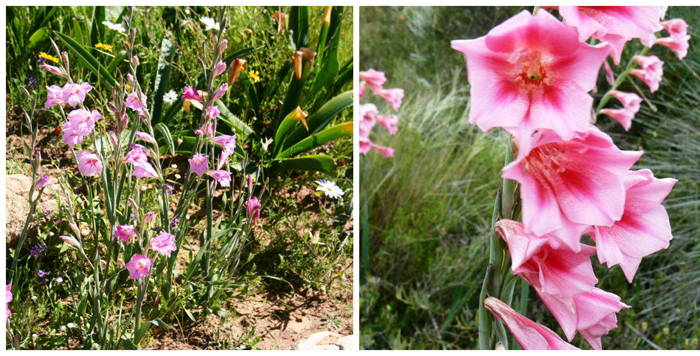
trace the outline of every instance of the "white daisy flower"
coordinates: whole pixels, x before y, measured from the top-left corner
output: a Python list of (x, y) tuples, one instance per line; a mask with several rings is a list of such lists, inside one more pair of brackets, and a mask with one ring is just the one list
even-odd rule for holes
[(176, 101), (178, 97), (177, 93), (173, 90), (171, 90), (163, 96), (163, 101), (166, 103), (171, 104)]
[(325, 195), (335, 199), (337, 199), (343, 195), (344, 191), (337, 186), (335, 182), (323, 180), (315, 181), (319, 186), (316, 191), (323, 191)]
[(205, 31), (208, 31), (212, 29), (220, 30), (220, 24), (217, 22), (212, 18), (207, 17), (204, 17), (200, 18), (200, 21), (205, 24)]
[(63, 282), (63, 281), (62, 277), (58, 277), (55, 279), (58, 284), (59, 282), (59, 284)]
[(66, 326), (70, 329), (74, 328), (75, 326), (76, 325), (72, 323), (68, 323)]
[(35, 296), (31, 296), (31, 300), (34, 301), (38, 300), (37, 299), (37, 297)]
[(66, 331), (66, 327), (67, 326), (63, 325), (59, 327), (60, 331)]
[(126, 31), (122, 24), (116, 24), (112, 23), (109, 21), (103, 21), (102, 23), (107, 27), (112, 30), (113, 30), (117, 31), (121, 33), (125, 33)]

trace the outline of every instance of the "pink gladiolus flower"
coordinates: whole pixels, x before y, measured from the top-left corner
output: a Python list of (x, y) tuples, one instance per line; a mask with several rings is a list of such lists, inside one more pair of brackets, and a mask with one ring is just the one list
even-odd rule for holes
[(256, 223), (260, 216), (260, 211), (261, 205), (259, 200), (257, 197), (253, 197), (248, 201), (247, 206), (248, 216), (251, 221), (251, 225), (254, 225)]
[(117, 226), (116, 231), (113, 236), (114, 237), (118, 238), (118, 241), (128, 243), (130, 239), (137, 236), (137, 234), (135, 228), (131, 225), (121, 225)]
[(59, 236), (59, 238), (69, 245), (77, 248), (81, 245), (80, 244), (78, 240), (70, 236), (69, 236), (61, 235), (63, 236)]
[(654, 33), (660, 30), (661, 8), (657, 6), (559, 6), (559, 13), (567, 24), (574, 27), (578, 30), (579, 40), (583, 42), (592, 37), (604, 42), (608, 42), (611, 46), (612, 56), (615, 64), (619, 64), (621, 55), (626, 42), (637, 37), (647, 47), (652, 47), (654, 38)]
[(359, 150), (361, 154), (367, 154), (373, 148), (380, 152), (386, 159), (394, 155), (394, 150), (390, 148), (377, 145), (370, 141), (369, 136), (373, 127), (375, 126), (379, 116), (376, 106), (372, 104), (360, 104), (360, 115), (361, 119), (359, 125)]
[(592, 266), (590, 258), (596, 252), (594, 247), (579, 243), (578, 249), (568, 249), (563, 247), (558, 238), (551, 235), (538, 236), (526, 232), (522, 223), (510, 220), (499, 220), (495, 226), (495, 232), (507, 243), (511, 256), (513, 274), (522, 277), (540, 293), (566, 298), (571, 298), (578, 294), (591, 291), (597, 282)]
[(48, 110), (48, 108), (55, 106), (55, 105), (63, 103), (63, 89), (55, 85), (45, 87), (48, 89), (47, 101), (45, 103), (45, 109)]
[(381, 89), (374, 92), (374, 94), (386, 100), (392, 108), (397, 112), (402, 104), (402, 100), (404, 95), (404, 89)]
[(198, 129), (194, 130), (194, 134), (209, 136), (213, 135), (214, 131), (212, 122), (207, 123), (203, 124), (201, 129)]
[(622, 217), (625, 197), (624, 176), (629, 169), (639, 158), (643, 152), (635, 151), (622, 151), (614, 145), (612, 139), (591, 124), (587, 131), (568, 141), (562, 141), (553, 131), (545, 130), (533, 137), (534, 148), (519, 147), (518, 158), (503, 169), (502, 177), (514, 180), (521, 184), (522, 218), (526, 231), (541, 236), (551, 233), (556, 236), (573, 251), (578, 251), (581, 233), (590, 225), (611, 225)]
[(155, 219), (155, 214), (157, 214), (153, 211), (152, 211), (145, 214), (143, 220), (144, 223), (149, 223), (154, 221)]
[(150, 268), (152, 264), (153, 260), (152, 259), (140, 254), (134, 254), (129, 261), (125, 266), (130, 272), (130, 277), (135, 280), (139, 279), (143, 279), (145, 276), (150, 274)]
[(164, 231), (150, 240), (150, 248), (160, 254), (165, 256), (170, 257), (171, 253), (177, 249), (174, 239), (176, 237)]
[(607, 263), (608, 268), (619, 264), (627, 279), (631, 283), (641, 261), (644, 257), (668, 247), (670, 241), (673, 237), (668, 215), (662, 203), (673, 187), (677, 180), (671, 178), (657, 179), (649, 169), (628, 172), (624, 181), (626, 189), (626, 198), (623, 216), (611, 226), (594, 226), (590, 232), (591, 237), (595, 240), (598, 258), (601, 263)]
[(204, 172), (208, 170), (208, 155), (195, 154), (192, 158), (188, 160), (190, 164), (190, 172), (196, 173), (200, 178)]
[(150, 155), (149, 150), (145, 147), (141, 145), (137, 144), (131, 144), (130, 147), (132, 148), (122, 160), (123, 163), (147, 163), (147, 159)]
[(194, 101), (203, 102), (203, 99), (195, 89), (191, 87), (185, 86), (184, 88), (184, 92), (181, 98), (183, 100), (189, 100)]
[(212, 98), (212, 102), (217, 100), (221, 98), (226, 92), (228, 88), (228, 84), (227, 83), (223, 83), (216, 91), (213, 96)]
[(359, 73), (360, 81), (367, 83), (371, 90), (375, 92), (381, 90), (383, 86), (386, 81), (386, 77), (384, 72), (380, 72), (373, 69), (369, 69), (368, 71), (362, 71)]
[(210, 176), (216, 180), (220, 185), (224, 187), (228, 187), (230, 186), (231, 178), (231, 173), (224, 170), (211, 170), (206, 172), (206, 174)]
[(599, 70), (609, 51), (605, 44), (593, 47), (579, 41), (576, 29), (562, 23), (546, 11), (539, 11), (534, 17), (526, 10), (490, 30), (486, 36), (472, 40), (452, 40), (452, 48), (465, 54), (467, 60), (468, 80), (471, 85), (471, 99), (470, 122), (485, 131), (495, 127), (501, 127), (516, 136), (521, 146), (526, 145), (523, 141), (528, 140), (536, 130), (553, 129), (564, 141), (573, 138), (576, 132), (585, 131), (588, 126), (593, 99), (587, 92), (595, 87)]
[(573, 340), (577, 330), (595, 349), (601, 350), (601, 337), (617, 327), (617, 320), (616, 315), (620, 310), (630, 308), (620, 301), (620, 297), (595, 287), (592, 291), (579, 294), (570, 299), (541, 293), (537, 291), (540, 298), (562, 328), (568, 340)]
[(609, 93), (623, 104), (624, 109), (629, 111), (635, 114), (639, 111), (642, 100), (637, 94), (633, 93), (628, 93), (614, 90)]
[(211, 138), (212, 142), (220, 146), (226, 151), (229, 153), (233, 153), (234, 150), (236, 146), (236, 135), (222, 135)]
[(78, 161), (78, 166), (79, 170), (83, 175), (88, 176), (95, 176), (101, 174), (103, 167), (102, 163), (98, 155), (85, 150), (81, 150), (76, 153), (76, 157)]
[(602, 109), (600, 113), (608, 116), (620, 123), (627, 132), (631, 126), (633, 120), (636, 115), (628, 110), (624, 109)]
[(72, 111), (68, 114), (67, 118), (70, 123), (70, 130), (78, 134), (83, 136), (88, 135), (92, 133), (94, 129), (95, 123), (103, 117), (98, 110), (94, 110), (90, 111), (82, 109), (77, 109)]
[(561, 339), (555, 332), (546, 327), (536, 323), (520, 314), (498, 299), (493, 297), (487, 297), (484, 301), (484, 307), (497, 317), (511, 332), (514, 338), (524, 350), (577, 350), (577, 348)]
[(152, 165), (146, 161), (137, 162), (133, 163), (134, 170), (132, 175), (138, 178), (158, 178), (158, 174)]
[(377, 119), (377, 122), (384, 126), (391, 135), (395, 134), (397, 130), (397, 126), (399, 118), (395, 115), (378, 115), (376, 119)]
[(9, 319), (11, 312), (8, 305), (13, 299), (13, 295), (11, 292), (11, 285), (6, 285), (6, 319)]
[(634, 56), (633, 60), (641, 66), (641, 69), (633, 69), (630, 73), (645, 82), (649, 87), (652, 93), (658, 90), (663, 74), (663, 68), (664, 62), (655, 56)]
[(74, 107), (79, 103), (83, 102), (87, 93), (93, 89), (93, 88), (90, 84), (86, 83), (79, 84), (75, 83), (68, 83), (63, 87), (62, 92), (63, 96), (62, 101)]
[(125, 106), (135, 111), (142, 111), (144, 107), (147, 100), (147, 97), (143, 92), (140, 101), (136, 92), (133, 92), (127, 96), (127, 98), (125, 102)]
[(688, 25), (684, 20), (680, 18), (672, 19), (660, 23), (663, 28), (672, 36), (677, 36), (682, 38), (687, 36), (687, 31)]
[(687, 55), (689, 47), (689, 42), (690, 38), (689, 34), (684, 36), (673, 36), (664, 38), (660, 38), (655, 41), (655, 44), (661, 45), (670, 49), (675, 53), (680, 60), (684, 59)]
[(220, 114), (220, 113), (219, 109), (215, 106), (212, 106), (207, 109), (207, 113), (206, 116), (211, 119), (218, 117)]
[(155, 143), (155, 139), (149, 134), (144, 132), (136, 132), (135, 135), (137, 137), (143, 141), (146, 142), (151, 143)]
[(223, 73), (226, 69), (226, 63), (222, 61), (221, 61), (214, 67), (213, 72), (213, 76), (216, 77)]
[(620, 92), (620, 91), (615, 90), (611, 91), (611, 95), (620, 101), (623, 105), (623, 109), (605, 109), (601, 110), (601, 113), (609, 116), (617, 121), (628, 131), (631, 126), (631, 123), (636, 114), (639, 110), (642, 99), (637, 95), (633, 93)]
[(39, 67), (55, 75), (66, 78), (66, 76), (61, 70), (60, 68), (53, 66), (45, 64), (44, 64)]
[(365, 84), (361, 82), (359, 85), (359, 95), (361, 101), (364, 98), (366, 90), (366, 88)]
[(48, 186), (52, 184), (49, 180), (49, 176), (45, 175), (44, 176), (36, 181), (35, 185), (35, 189), (37, 189), (37, 190)]

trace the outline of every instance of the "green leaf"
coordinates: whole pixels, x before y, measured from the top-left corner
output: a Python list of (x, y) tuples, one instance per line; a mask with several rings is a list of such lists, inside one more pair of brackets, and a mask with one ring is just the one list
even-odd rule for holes
[(54, 32), (63, 42), (67, 44), (72, 51), (78, 56), (87, 67), (89, 69), (99, 77), (108, 86), (118, 88), (119, 84), (114, 79), (96, 59), (82, 46), (77, 42), (68, 36), (59, 32)]
[(106, 26), (101, 22), (105, 21), (105, 6), (95, 6), (93, 9), (93, 16), (91, 22), (90, 32), (90, 36), (91, 42), (93, 46), (101, 42), (101, 39), (105, 32)]
[(137, 350), (138, 348), (138, 346), (134, 344), (131, 340), (127, 339), (125, 339), (121, 341), (121, 345), (123, 349), (130, 350)]
[(172, 327), (158, 318), (155, 319), (150, 321), (151, 324), (158, 326), (162, 328), (169, 329), (173, 329), (173, 327)]
[(164, 37), (161, 43), (161, 51), (158, 64), (154, 88), (154, 102), (151, 114), (152, 122), (160, 122), (163, 104), (163, 97), (165, 94), (169, 84), (171, 68), (170, 64), (175, 48), (172, 42), (168, 38)]
[(348, 107), (352, 106), (352, 89), (339, 95), (330, 100), (325, 104), (315, 113), (307, 118), (307, 122), (309, 130), (308, 132), (304, 126), (298, 127), (289, 135), (281, 149), (276, 151), (278, 152), (286, 149), (294, 145), (309, 136), (316, 134), (325, 128), (335, 117), (338, 114)]
[(220, 122), (224, 122), (230, 126), (232, 130), (242, 133), (247, 137), (251, 135), (255, 135), (254, 131), (245, 123), (236, 116), (231, 113), (226, 106), (221, 100), (217, 100), (215, 103), (220, 112), (220, 117), (219, 115)]
[(295, 111), (291, 111), (280, 124), (277, 130), (276, 134), (274, 138), (274, 142), (278, 145), (282, 145), (284, 141), (283, 141), (286, 136), (290, 130), (300, 122), (295, 115)]
[(28, 49), (32, 49), (40, 43), (46, 40), (49, 36), (46, 28), (40, 28), (29, 38), (27, 46)]
[(326, 155), (311, 155), (297, 158), (285, 159), (280, 160), (282, 164), (282, 168), (286, 170), (293, 170), (316, 171), (332, 174), (336, 170), (335, 162), (332, 158)]
[(292, 37), (295, 48), (297, 50), (304, 47), (308, 47), (308, 41), (309, 15), (307, 6), (293, 6), (290, 12), (289, 25), (290, 30), (292, 33)]
[(343, 137), (352, 137), (353, 133), (353, 122), (349, 121), (327, 129), (319, 133), (306, 138), (288, 149), (280, 153), (276, 158), (286, 158), (334, 140)]
[(167, 144), (168, 149), (169, 149), (171, 154), (175, 155), (175, 148), (174, 141), (168, 128), (165, 124), (161, 123), (155, 125), (154, 129), (162, 134)]
[(138, 345), (143, 337), (145, 336), (149, 329), (151, 325), (151, 323), (143, 323), (137, 333), (134, 337), (134, 345)]

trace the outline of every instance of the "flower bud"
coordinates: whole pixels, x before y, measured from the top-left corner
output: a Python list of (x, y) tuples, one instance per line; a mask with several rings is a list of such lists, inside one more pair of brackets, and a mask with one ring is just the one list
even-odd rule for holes
[(252, 192), (253, 182), (252, 175), (250, 174), (248, 174), (248, 178), (247, 185), (249, 193)]
[(212, 102), (213, 102), (221, 98), (226, 92), (228, 88), (228, 84), (224, 82), (214, 94), (212, 98)]
[(132, 58), (132, 64), (135, 66), (139, 66), (140, 62), (138, 56), (134, 55)]
[(80, 242), (73, 237), (71, 236), (67, 236), (61, 235), (63, 236), (59, 236), (59, 238), (69, 245), (74, 247), (79, 248), (80, 246)]
[(225, 72), (226, 68), (226, 63), (222, 61), (220, 61), (214, 68), (213, 72), (213, 76), (216, 77)]
[(155, 219), (155, 212), (153, 211), (149, 211), (151, 212), (146, 213), (143, 220), (144, 223), (149, 223), (154, 221)]
[(227, 48), (228, 41), (225, 38), (221, 43), (219, 47), (219, 51), (218, 54), (220, 55), (224, 53)]
[(63, 61), (63, 65), (65, 68), (69, 68), (69, 62), (68, 53), (66, 52), (62, 52), (61, 55)]
[(301, 80), (302, 75), (303, 71), (303, 53), (300, 51), (295, 51), (294, 54), (294, 63), (295, 73), (297, 80)]
[(80, 231), (78, 227), (74, 222), (70, 222), (69, 225), (69, 226), (74, 233), (78, 236), (81, 236)]
[(40, 66), (43, 69), (55, 75), (66, 78), (66, 76), (60, 68), (53, 66), (45, 64)]
[[(127, 74), (127, 80), (129, 85), (133, 85), (134, 83), (134, 78), (131, 74)], [(136, 58), (135, 55), (134, 58)]]
[(238, 58), (234, 59), (230, 68), (229, 71), (228, 85), (230, 86), (234, 84), (236, 82), (240, 75), (241, 71), (243, 71), (247, 65), (247, 64), (246, 60)]

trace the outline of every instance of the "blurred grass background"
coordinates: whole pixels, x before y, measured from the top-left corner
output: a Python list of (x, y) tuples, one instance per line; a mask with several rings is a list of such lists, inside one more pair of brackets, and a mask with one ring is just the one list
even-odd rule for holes
[[(468, 124), (469, 95), (464, 56), (450, 48), (450, 40), (482, 37), (492, 28), (523, 9), (514, 7), (362, 7), (360, 11), (361, 35), (360, 59), (362, 71), (371, 68), (387, 72), (387, 87), (404, 87), (406, 95), (397, 134), (391, 137), (382, 130), (375, 130), (373, 141), (396, 149), (395, 158), (385, 159), (375, 152), (363, 157), (361, 179), (361, 197), (368, 244), (369, 258), (361, 291), (361, 346), (366, 349), (476, 349), (478, 295), (488, 258), (487, 247), (492, 202), (499, 186), (506, 135), (496, 130), (486, 134)], [(697, 349), (700, 336), (700, 103), (700, 50), (697, 46), (700, 35), (700, 9), (696, 7), (670, 7), (666, 18), (682, 17), (690, 25), (691, 47), (687, 57), (681, 62), (668, 49), (656, 47), (650, 52), (665, 61), (663, 82), (660, 90), (653, 94), (643, 90), (645, 101), (629, 133), (607, 118), (601, 118), (598, 124), (623, 149), (643, 149), (646, 153), (634, 169), (650, 167), (657, 177), (673, 177), (679, 180), (666, 202), (674, 235), (669, 248), (644, 259), (632, 284), (627, 283), (619, 267), (609, 269), (594, 262), (600, 288), (617, 294), (632, 308), (618, 314), (618, 327), (603, 338), (604, 349)], [(555, 320), (531, 291), (525, 315), (563, 335)], [(577, 335), (572, 344), (584, 348), (591, 348)], [(636, 40), (625, 56), (634, 54), (640, 45)], [(627, 91), (636, 90), (628, 82), (621, 89)], [(601, 76), (601, 93), (608, 88)]]

